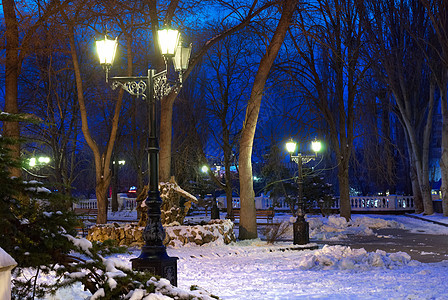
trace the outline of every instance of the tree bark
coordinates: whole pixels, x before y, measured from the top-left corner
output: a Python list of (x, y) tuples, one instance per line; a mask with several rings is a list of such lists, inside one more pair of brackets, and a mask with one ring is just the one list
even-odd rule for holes
[(178, 94), (172, 91), (168, 96), (164, 97), (161, 102), (160, 129), (160, 141), (159, 164), (159, 178), (160, 182), (169, 182), (171, 175), (171, 160), (172, 138), (172, 124), (173, 108), (174, 102)]
[(442, 183), (441, 185), (442, 203), (443, 215), (448, 218), (448, 106), (447, 104), (448, 100), (448, 96), (447, 83), (445, 80), (445, 84), (439, 87), (441, 94), (441, 102), (442, 124), (442, 129), (441, 156), (440, 160), (441, 178)]
[(239, 169), (240, 183), (240, 214), (239, 239), (253, 239), (258, 237), (257, 231), (255, 201), (255, 196), (253, 188), (253, 184), (252, 163), (251, 164), (253, 142), (262, 98), (262, 94), (272, 65), (279, 51), (291, 22), (291, 19), (297, 3), (295, 0), (286, 0), (283, 4), (281, 17), (267, 50), (260, 62), (259, 67), (254, 82), (246, 111), (246, 115), (241, 134), (240, 143)]
[[(3, 0), (3, 8), (5, 19), (6, 30), (5, 31), (6, 40), (5, 67), (5, 112), (11, 114), (15, 114), (19, 113), (17, 99), (18, 92), (19, 60), (19, 40), (18, 23), (15, 11), (15, 0)], [(11, 155), (14, 159), (20, 159), (20, 145), (18, 142), (20, 135), (20, 127), (19, 122), (4, 121), (3, 128), (3, 136), (15, 139), (17, 143), (10, 145)], [(13, 168), (9, 170), (11, 176), (17, 177), (21, 176), (21, 168)]]

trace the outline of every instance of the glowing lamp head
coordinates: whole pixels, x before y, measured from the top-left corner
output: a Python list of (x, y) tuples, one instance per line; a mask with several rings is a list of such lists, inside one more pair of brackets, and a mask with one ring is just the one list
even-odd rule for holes
[(96, 46), (99, 59), (101, 65), (106, 66), (111, 66), (113, 63), (114, 58), (116, 51), (118, 43), (117, 37), (116, 39), (108, 39), (107, 35), (106, 35), (104, 40), (102, 40), (96, 41)]
[(39, 163), (42, 164), (48, 164), (50, 162), (50, 158), (48, 157), (39, 157), (38, 160)]
[(161, 52), (162, 55), (174, 57), (175, 54), (179, 43), (180, 34), (178, 30), (168, 29), (158, 30), (158, 40)]
[(286, 148), (289, 153), (291, 154), (295, 152), (297, 145), (297, 143), (291, 139), (286, 143)]
[(201, 170), (203, 173), (207, 173), (209, 169), (208, 166), (204, 165), (205, 166), (202, 166)]
[(312, 142), (311, 145), (312, 150), (317, 153), (318, 152), (320, 152), (322, 148), (322, 143), (319, 141), (316, 140)]

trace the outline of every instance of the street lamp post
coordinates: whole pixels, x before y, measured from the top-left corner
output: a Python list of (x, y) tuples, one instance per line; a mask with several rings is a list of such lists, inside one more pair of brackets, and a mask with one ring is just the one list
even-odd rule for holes
[(304, 217), (303, 185), (303, 180), (302, 165), (307, 163), (313, 160), (317, 157), (317, 153), (321, 150), (321, 142), (316, 140), (311, 143), (312, 149), (315, 153), (314, 155), (305, 155), (299, 152), (295, 155), (293, 155), (297, 147), (297, 145), (291, 138), (286, 144), (287, 151), (290, 153), (290, 159), (298, 165), (298, 205), (297, 216), (296, 220), (293, 225), (293, 245), (303, 245), (309, 243), (309, 225), (306, 221)]
[(118, 160), (118, 161), (113, 158), (112, 174), (112, 178), (113, 182), (112, 187), (111, 208), (112, 212), (117, 212), (118, 210), (118, 179), (119, 175), (118, 174), (119, 170), (119, 166), (125, 165), (125, 161), (123, 160)]
[[(217, 205), (216, 194), (216, 190), (214, 190), (213, 193), (213, 197), (211, 211), (211, 219), (220, 219), (220, 214), (219, 209)], [(201, 171), (205, 174), (207, 174), (209, 171), (210, 170), (208, 166), (205, 165), (201, 167)]]
[(168, 279), (173, 285), (177, 285), (177, 257), (169, 257), (164, 244), (165, 232), (161, 222), (161, 207), (162, 203), (158, 186), (159, 180), (159, 144), (156, 129), (156, 97), (160, 99), (175, 89), (179, 89), (182, 82), (182, 72), (187, 69), (192, 46), (183, 48), (179, 42), (180, 35), (177, 30), (166, 29), (158, 31), (160, 48), (165, 59), (172, 58), (175, 71), (179, 73), (179, 80), (174, 84), (170, 84), (167, 79), (167, 69), (158, 73), (153, 69), (149, 69), (146, 76), (118, 77), (109, 77), (109, 72), (112, 65), (118, 42), (117, 39), (108, 39), (107, 34), (104, 40), (96, 42), (100, 62), (106, 73), (106, 82), (110, 81), (112, 89), (120, 87), (129, 93), (147, 101), (149, 112), (149, 144), (147, 149), (149, 166), (149, 190), (145, 203), (148, 208), (148, 220), (143, 232), (143, 237), (145, 244), (139, 257), (131, 260), (133, 270), (148, 271), (154, 274)]

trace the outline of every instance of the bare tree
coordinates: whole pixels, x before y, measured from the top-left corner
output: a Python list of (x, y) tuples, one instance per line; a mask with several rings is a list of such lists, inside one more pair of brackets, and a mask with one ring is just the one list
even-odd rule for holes
[(241, 133), (240, 141), (239, 162), (240, 188), (240, 220), (239, 239), (250, 239), (257, 238), (256, 211), (254, 197), (252, 167), (252, 149), (264, 88), (272, 66), (282, 45), (288, 29), (291, 23), (293, 14), (296, 9), (297, 1), (293, 0), (287, 0), (281, 2), (281, 16), (277, 24), (274, 32), (267, 45), (267, 49), (258, 66), (251, 92), (246, 109), (246, 114)]
[(361, 58), (363, 47), (364, 31), (359, 22), (359, 18), (361, 13), (358, 1), (344, 1), (323, 0), (304, 6), (301, 10), (291, 30), (292, 41), (294, 52), (298, 57), (291, 66), (291, 74), (295, 83), (309, 104), (322, 118), (325, 123), (329, 139), (337, 161), (340, 199), (340, 214), (347, 219), (351, 219), (351, 208), (349, 194), (349, 164), (353, 146), (355, 123), (355, 108), (360, 86), (369, 65)]
[[(212, 36), (199, 46), (197, 51), (194, 52), (188, 68), (183, 75), (185, 81), (197, 64), (201, 62), (204, 56), (209, 50), (214, 45), (223, 39), (237, 32), (250, 24), (253, 20), (267, 9), (279, 1), (266, 1), (263, 3), (257, 0), (252, 1), (247, 4), (240, 4), (227, 1), (217, 0), (218, 5), (222, 5), (230, 13), (223, 18), (234, 20), (233, 25), (221, 32)], [(177, 95), (176, 91), (173, 91), (161, 101), (160, 139), (160, 160), (159, 164), (160, 176), (160, 181), (168, 181), (171, 175), (171, 159), (172, 129), (173, 106)], [(174, 10), (168, 10), (165, 18), (163, 24), (170, 24), (172, 20), (173, 14), (169, 13)], [(175, 9), (175, 4), (179, 1), (171, 1), (174, 2), (167, 7)], [(151, 20), (155, 19), (155, 15), (152, 19)]]
[[(435, 74), (435, 78), (440, 92), (440, 96), (442, 119), (442, 136), (440, 165), (441, 171), (442, 183), (441, 187), (443, 212), (444, 216), (448, 217), (448, 103), (448, 20), (448, 9), (446, 1), (441, 0), (433, 1), (421, 0), (431, 21), (432, 26), (434, 31), (435, 39), (429, 42), (431, 47), (438, 56), (438, 59), (434, 57), (429, 62), (431, 67)], [(440, 68), (441, 64), (444, 67)]]
[[(213, 47), (206, 55), (204, 64), (207, 71), (201, 79), (201, 85), (205, 91), (205, 99), (208, 105), (207, 114), (210, 131), (213, 140), (220, 148), (218, 153), (222, 153), (224, 168), (224, 172), (223, 181), (215, 179), (214, 181), (226, 194), (227, 217), (233, 218), (232, 203), (232, 198), (233, 188), (232, 184), (234, 177), (231, 172), (231, 168), (233, 161), (233, 157), (236, 150), (238, 132), (236, 123), (243, 118), (243, 108), (242, 102), (249, 92), (250, 78), (251, 74), (247, 58), (251, 56), (251, 51), (246, 42), (248, 32), (241, 32), (224, 39)], [(219, 31), (225, 31), (225, 25), (223, 28)], [(213, 177), (213, 172), (209, 174)]]
[[(367, 1), (369, 11), (364, 22), (369, 32), (371, 50), (383, 68), (388, 85), (394, 97), (398, 117), (404, 128), (412, 165), (415, 171), (415, 177), (411, 175), (415, 199), (416, 211), (432, 215), (433, 209), (429, 180), (429, 165), (428, 161), (430, 136), (432, 123), (432, 117), (435, 104), (434, 96), (435, 88), (434, 78), (430, 78), (425, 62), (425, 55), (421, 49), (419, 40), (425, 37), (428, 20), (424, 13), (424, 10), (418, 1)], [(417, 198), (421, 193), (422, 199)]]
[[(17, 99), (18, 91), (18, 79), (21, 72), (23, 61), (35, 48), (33, 44), (36, 32), (50, 17), (54, 15), (62, 8), (67, 5), (68, 1), (59, 2), (55, 1), (43, 2), (35, 6), (30, 5), (22, 11), (21, 7), (13, 0), (5, 0), (2, 3), (5, 20), (5, 36), (6, 40), (5, 63), (5, 112), (15, 114), (19, 113), (19, 107)], [(17, 139), (20, 137), (20, 129), (19, 122), (15, 121), (4, 121), (3, 132), (5, 136)], [(17, 159), (20, 157), (20, 143), (11, 145), (12, 156)], [(21, 176), (21, 170), (15, 168), (11, 170), (11, 176)], [(38, 11), (26, 11), (31, 7), (37, 7)], [(21, 12), (18, 17), (16, 12)]]

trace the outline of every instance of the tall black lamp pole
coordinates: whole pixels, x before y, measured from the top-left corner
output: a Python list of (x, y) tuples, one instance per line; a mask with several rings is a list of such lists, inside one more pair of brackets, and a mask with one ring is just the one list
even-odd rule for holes
[(96, 42), (100, 62), (106, 72), (106, 82), (111, 82), (112, 90), (121, 87), (131, 95), (140, 96), (147, 101), (149, 112), (149, 142), (148, 146), (149, 178), (149, 191), (145, 203), (148, 209), (148, 220), (142, 236), (145, 242), (139, 257), (131, 259), (133, 270), (148, 271), (154, 274), (168, 279), (173, 285), (177, 285), (177, 257), (169, 257), (164, 244), (165, 232), (161, 220), (161, 207), (162, 203), (158, 186), (159, 182), (159, 145), (157, 133), (156, 108), (156, 99), (167, 95), (174, 89), (179, 89), (182, 82), (182, 72), (187, 69), (191, 51), (191, 47), (182, 47), (179, 42), (180, 33), (176, 30), (165, 29), (158, 31), (160, 47), (165, 58), (172, 56), (175, 70), (179, 72), (179, 81), (172, 85), (167, 82), (167, 70), (157, 73), (154, 69), (149, 69), (146, 76), (120, 77), (109, 77), (109, 71), (112, 65), (118, 41), (110, 39), (106, 36), (104, 40)]
[(290, 153), (290, 159), (298, 165), (298, 177), (297, 181), (298, 185), (298, 206), (296, 220), (293, 225), (293, 245), (303, 245), (309, 243), (309, 225), (306, 221), (304, 217), (305, 213), (305, 207), (303, 199), (303, 178), (302, 165), (309, 162), (317, 157), (317, 152), (321, 151), (321, 143), (316, 140), (312, 142), (312, 148), (315, 153), (314, 155), (304, 155), (298, 151), (298, 155), (293, 155), (296, 149), (297, 145), (291, 138), (286, 144), (287, 151)]

